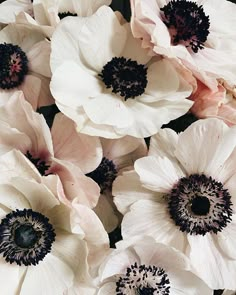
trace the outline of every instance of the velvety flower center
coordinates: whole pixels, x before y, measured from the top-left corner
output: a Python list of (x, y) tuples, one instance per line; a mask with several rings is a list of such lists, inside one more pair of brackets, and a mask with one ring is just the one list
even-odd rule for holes
[(55, 240), (55, 234), (53, 226), (49, 223), (49, 219), (40, 213), (34, 211), (30, 209), (19, 210), (13, 211), (6, 215), (6, 217), (2, 219), (0, 226), (0, 251), (7, 262), (25, 266), (38, 264), (51, 250), (52, 245)]
[(110, 160), (104, 157), (103, 158), (99, 166), (93, 171), (87, 174), (87, 176), (91, 178), (100, 186), (101, 192), (102, 193), (106, 190), (111, 190), (113, 181), (114, 181), (117, 175), (117, 172), (115, 164)]
[(77, 14), (76, 13), (72, 13), (68, 11), (66, 12), (64, 12), (58, 13), (59, 18), (62, 19), (68, 16), (77, 16)]
[(121, 57), (115, 57), (104, 66), (102, 71), (99, 75), (106, 86), (106, 88), (111, 88), (113, 93), (119, 94), (121, 96), (126, 100), (129, 98), (134, 98), (143, 94), (147, 85), (147, 69), (145, 65), (139, 64), (135, 61)]
[(188, 177), (181, 178), (172, 190), (169, 196), (169, 200), (168, 205), (170, 216), (182, 232), (198, 235), (204, 235), (209, 232), (212, 233), (217, 233), (227, 226), (227, 224), (231, 222), (232, 210), (232, 206), (231, 197), (227, 189), (225, 189), (221, 183), (211, 178), (204, 175), (193, 174)]
[(50, 167), (50, 165), (48, 164), (43, 160), (39, 158), (33, 157), (29, 151), (27, 151), (27, 153), (25, 155), (38, 170), (41, 175), (43, 176), (48, 175), (47, 171)]
[(170, 282), (166, 273), (164, 269), (159, 267), (147, 265), (139, 265), (135, 262), (134, 264), (127, 268), (125, 275), (119, 277), (116, 283), (116, 295), (129, 295), (132, 289), (135, 292), (131, 294), (150, 295), (170, 295)]
[(204, 42), (206, 42), (209, 31), (210, 24), (209, 20), (209, 16), (206, 16), (204, 11), (202, 5), (198, 6), (195, 2), (191, 1), (181, 0), (171, 0), (168, 4), (161, 8), (163, 21), (166, 25), (168, 27), (172, 42), (173, 45), (183, 44), (184, 45), (191, 48), (194, 53), (197, 53), (199, 49), (204, 49)]
[(0, 88), (5, 89), (9, 89), (14, 88), (22, 84), (26, 75), (28, 72), (28, 59), (24, 51), (17, 45), (9, 44), (5, 43), (0, 45)]

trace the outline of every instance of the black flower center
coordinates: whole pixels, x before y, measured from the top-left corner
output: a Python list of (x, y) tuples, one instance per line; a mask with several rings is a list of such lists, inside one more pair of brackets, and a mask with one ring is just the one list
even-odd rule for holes
[(38, 264), (51, 250), (52, 245), (55, 240), (56, 235), (52, 226), (49, 222), (49, 219), (40, 213), (34, 211), (30, 209), (26, 209), (20, 210), (13, 211), (5, 216), (2, 220), (0, 226), (0, 253), (2, 253), (5, 260), (11, 264), (15, 263), (19, 265), (25, 265), (25, 266)]
[(209, 20), (209, 16), (206, 16), (204, 11), (202, 5), (198, 6), (195, 2), (191, 1), (181, 0), (172, 0), (160, 10), (163, 12), (162, 18), (164, 22), (168, 28), (170, 33), (173, 45), (182, 44), (186, 46), (191, 48), (194, 53), (197, 53), (199, 49), (204, 49), (204, 42), (206, 42), (209, 31), (210, 24)]
[(192, 201), (191, 208), (192, 212), (196, 215), (207, 215), (209, 212), (210, 206), (210, 202), (208, 198), (203, 196), (196, 196)]
[(38, 170), (41, 175), (43, 176), (48, 175), (47, 171), (50, 167), (50, 165), (48, 165), (45, 161), (40, 159), (41, 158), (34, 158), (28, 150), (27, 153), (25, 155)]
[(66, 12), (64, 12), (58, 13), (59, 18), (62, 19), (68, 16), (77, 16), (77, 14), (76, 13), (72, 13), (68, 11)]
[(134, 264), (127, 268), (125, 275), (119, 276), (116, 282), (116, 294), (119, 295), (131, 294), (129, 291), (134, 290), (132, 294), (149, 295), (170, 295), (170, 282), (166, 273), (164, 269), (159, 267), (153, 266), (139, 265), (135, 262)]
[(117, 172), (115, 164), (110, 160), (104, 157), (103, 158), (99, 166), (93, 171), (87, 174), (86, 175), (91, 178), (100, 186), (101, 192), (102, 193), (106, 190), (111, 190), (113, 181), (114, 181), (117, 175)]
[(102, 71), (99, 75), (106, 86), (106, 88), (112, 88), (112, 92), (120, 95), (126, 100), (129, 98), (134, 98), (143, 94), (147, 85), (147, 69), (145, 65), (139, 64), (135, 61), (121, 57), (115, 57), (104, 66)]
[(5, 43), (4, 44), (0, 44), (0, 88), (5, 89), (9, 89), (14, 88), (22, 84), (26, 75), (28, 72), (28, 59), (26, 55), (19, 46)]
[(177, 226), (179, 226), (181, 231), (197, 235), (204, 235), (209, 232), (215, 234), (227, 226), (227, 224), (231, 222), (232, 210), (232, 206), (231, 197), (227, 189), (223, 187), (222, 183), (218, 182), (210, 177), (203, 175), (194, 174), (187, 177), (182, 177), (172, 190), (169, 196), (169, 200), (168, 205), (170, 216), (174, 221)]

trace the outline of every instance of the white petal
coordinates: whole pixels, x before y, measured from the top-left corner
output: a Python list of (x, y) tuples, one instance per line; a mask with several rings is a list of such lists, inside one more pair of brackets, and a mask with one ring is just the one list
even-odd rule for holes
[(236, 283), (234, 279), (236, 276), (236, 261), (230, 259), (222, 253), (218, 247), (217, 242), (217, 237), (213, 234), (207, 234), (204, 236), (196, 236), (188, 235), (188, 239), (190, 246), (190, 259), (199, 277), (203, 279), (212, 289), (236, 289)]
[[(225, 132), (228, 128), (221, 120), (215, 119), (207, 119), (205, 120), (200, 120), (194, 123), (189, 127), (185, 131), (179, 135), (179, 139), (176, 151), (176, 157), (181, 163), (189, 174), (196, 173), (203, 174), (201, 173), (207, 172), (211, 175), (221, 164), (223, 164), (232, 151), (235, 145), (226, 144), (224, 137)], [(228, 136), (227, 141), (229, 142), (230, 137)]]
[(98, 96), (87, 101), (84, 105), (84, 109), (90, 120), (97, 124), (105, 124), (117, 127), (118, 128), (122, 128), (130, 126), (133, 122), (132, 114), (130, 114), (129, 110), (126, 105), (120, 98), (114, 95), (110, 94), (102, 94)]
[(70, 61), (66, 61), (60, 66), (56, 70), (53, 74), (52, 79), (50, 85), (51, 92), (55, 99), (57, 101), (63, 105), (67, 105), (71, 107), (78, 107), (84, 103), (89, 97), (93, 97), (99, 94), (101, 90), (101, 87), (99, 83), (99, 80), (94, 77), (84, 70), (78, 65), (74, 62)]
[(99, 288), (97, 295), (107, 295), (116, 294), (116, 283), (114, 282), (109, 282), (107, 283), (106, 283), (102, 286)]
[(20, 284), (19, 279), (20, 279), (19, 272), (19, 266), (18, 266), (15, 264), (11, 264), (6, 262), (2, 256), (1, 254), (0, 261), (0, 278), (1, 290), (2, 294), (7, 295), (17, 294), (19, 292), (18, 288)]
[(134, 163), (135, 170), (139, 175), (143, 186), (149, 189), (154, 191), (166, 193), (170, 192), (173, 187), (178, 181), (182, 177), (184, 176), (183, 172), (179, 169), (177, 170), (169, 159), (165, 157), (161, 158), (161, 157), (148, 156), (143, 158), (136, 160), (135, 165)]
[(62, 114), (60, 113), (55, 116), (51, 130), (54, 148), (55, 157), (65, 160), (69, 161), (73, 163), (79, 167), (85, 173), (95, 170), (100, 163), (102, 158), (102, 149), (101, 144), (98, 138), (96, 137), (87, 136), (76, 131), (76, 126), (74, 122)]
[(186, 248), (186, 235), (179, 230), (179, 229), (169, 217), (169, 213), (167, 209), (167, 205), (162, 203), (154, 202), (150, 200), (144, 200), (142, 201), (138, 201), (131, 206), (130, 212), (126, 213), (123, 219), (122, 224), (122, 235), (124, 239), (137, 235), (147, 235), (152, 237), (158, 242), (174, 247), (179, 250), (183, 252)]
[(221, 249), (225, 256), (229, 256), (227, 257), (236, 260), (236, 249), (235, 245), (236, 231), (236, 218), (235, 213), (232, 217), (232, 220), (230, 224), (220, 232), (218, 233), (217, 234), (217, 241)]
[(122, 175), (117, 177), (113, 183), (112, 193), (115, 197), (114, 198), (114, 202), (121, 213), (124, 214), (128, 211), (130, 206), (135, 202), (141, 199), (147, 200), (151, 200), (155, 201), (159, 196), (161, 198), (162, 195), (155, 192), (149, 190), (145, 188), (141, 185), (140, 180), (138, 174), (134, 171), (127, 171), (129, 172), (124, 172)]
[(42, 295), (63, 294), (63, 292), (73, 284), (74, 273), (62, 260), (56, 257), (50, 253), (45, 256), (44, 260), (40, 262), (37, 266), (29, 266), (27, 272), (23, 281), (21, 289), (20, 294), (24, 295), (28, 295), (33, 293), (36, 295)]
[(79, 32), (78, 37), (78, 41), (82, 56), (86, 64), (88, 65), (97, 72), (101, 72), (103, 66), (113, 58), (119, 56), (125, 44), (127, 36), (127, 32), (119, 22), (117, 18), (115, 13), (109, 7), (103, 6), (93, 15), (86, 20), (82, 27), (78, 28)]
[(59, 202), (57, 198), (51, 193), (47, 187), (42, 184), (36, 183), (35, 181), (31, 181), (23, 178), (18, 177), (11, 180), (11, 183), (24, 195), (26, 200), (30, 203), (30, 207), (35, 211), (42, 212), (42, 213), (46, 212), (55, 206), (59, 204)]

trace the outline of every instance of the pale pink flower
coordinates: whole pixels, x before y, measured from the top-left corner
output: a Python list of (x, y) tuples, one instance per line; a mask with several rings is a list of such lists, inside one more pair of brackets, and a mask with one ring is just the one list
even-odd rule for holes
[[(29, 101), (34, 109), (41, 106), (53, 104), (54, 100), (51, 95), (49, 88), (51, 73), (49, 62), (51, 48), (49, 40), (46, 40), (44, 34), (31, 28), (22, 25), (10, 24), (0, 31), (0, 51), (1, 57), (0, 64), (1, 68), (0, 85), (0, 94), (4, 94), (5, 97), (9, 97), (17, 90), (22, 90), (27, 101)], [(4, 103), (3, 99), (0, 104)]]
[(214, 91), (199, 81), (198, 80), (198, 85), (197, 90), (189, 97), (195, 102), (190, 111), (199, 118), (216, 117), (221, 119), (230, 126), (236, 124), (236, 88), (231, 87), (224, 82), (219, 82), (218, 87), (216, 91)]
[[(37, 182), (42, 182), (42, 176), (50, 181), (52, 174), (58, 175), (62, 183), (65, 194), (64, 202), (69, 204), (72, 200), (93, 208), (97, 204), (100, 189), (96, 183), (84, 175), (88, 170), (94, 169), (98, 165), (97, 154), (99, 159), (100, 143), (96, 137), (87, 139), (86, 140), (76, 132), (74, 123), (63, 115), (58, 114), (52, 128), (52, 135), (43, 116), (33, 111), (31, 105), (24, 100), (23, 92), (16, 92), (4, 106), (0, 107), (0, 138), (2, 161), (6, 156), (6, 152), (14, 149), (19, 151), (15, 155), (16, 159), (11, 161), (16, 162), (13, 166), (17, 166), (17, 162), (23, 167), (27, 166), (26, 171), (30, 170), (29, 174), (33, 175)], [(22, 168), (13, 171), (11, 172), (19, 175)], [(84, 164), (84, 158), (88, 160)], [(80, 163), (84, 171), (81, 170)]]
[(130, 136), (126, 136), (119, 139), (110, 139), (100, 138), (102, 149), (102, 153), (98, 167), (86, 175), (90, 177), (100, 186), (101, 192), (98, 203), (94, 209), (94, 210), (101, 220), (105, 228), (108, 233), (114, 230), (120, 224), (121, 218), (121, 214), (117, 210), (115, 205), (113, 201), (112, 190), (112, 185), (117, 176), (121, 174), (122, 171), (127, 170), (133, 169), (133, 165), (136, 160), (146, 155), (147, 153), (147, 147), (143, 139), (138, 139)]
[(180, 0), (175, 1), (167, 0), (131, 0), (132, 15), (131, 20), (131, 25), (134, 36), (143, 40), (143, 47), (148, 49), (154, 53), (177, 58), (195, 74), (200, 80), (211, 88), (216, 90), (217, 87), (215, 78), (222, 78), (227, 81), (230, 85), (234, 84), (236, 79), (236, 38), (234, 30), (236, 8), (235, 4), (225, 0), (194, 0), (190, 1)]

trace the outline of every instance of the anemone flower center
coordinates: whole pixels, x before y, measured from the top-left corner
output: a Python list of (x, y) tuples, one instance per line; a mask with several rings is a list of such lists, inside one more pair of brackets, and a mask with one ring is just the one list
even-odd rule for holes
[(147, 295), (170, 295), (170, 282), (166, 273), (164, 269), (159, 267), (147, 265), (138, 265), (136, 262), (126, 269), (126, 275), (120, 276), (116, 282), (116, 295), (130, 294), (130, 290), (135, 290), (134, 294)]
[(135, 61), (121, 57), (115, 57), (104, 66), (102, 71), (99, 75), (106, 86), (106, 88), (111, 88), (113, 93), (119, 94), (121, 96), (126, 100), (129, 98), (134, 98), (143, 94), (148, 83), (147, 78), (147, 69), (145, 65), (139, 64)]
[(33, 157), (29, 151), (27, 151), (27, 153), (25, 155), (38, 170), (41, 175), (43, 176), (48, 175), (47, 171), (50, 167), (50, 165), (48, 164), (43, 160), (39, 158)]
[(204, 235), (209, 232), (212, 233), (217, 233), (227, 226), (227, 224), (231, 222), (232, 210), (232, 206), (231, 197), (227, 189), (224, 188), (223, 184), (213, 179), (204, 175), (193, 174), (188, 177), (182, 177), (174, 187), (169, 195), (169, 200), (168, 205), (170, 216), (183, 233), (184, 232), (196, 235)]
[(7, 262), (11, 264), (15, 263), (18, 265), (26, 265), (24, 266), (34, 265), (38, 264), (51, 250), (52, 245), (55, 240), (55, 234), (53, 226), (49, 223), (49, 219), (40, 213), (34, 211), (30, 209), (19, 210), (13, 211), (6, 215), (6, 217), (2, 219), (0, 226), (0, 251)]
[(103, 158), (99, 166), (93, 171), (87, 174), (87, 176), (91, 178), (100, 186), (101, 192), (102, 193), (106, 190), (111, 190), (113, 181), (114, 181), (117, 175), (117, 172), (115, 164), (110, 160), (104, 157)]
[(163, 21), (169, 30), (173, 46), (174, 45), (182, 44), (191, 48), (194, 53), (197, 53), (199, 49), (204, 49), (204, 42), (206, 42), (209, 31), (210, 24), (209, 20), (209, 16), (206, 16), (204, 11), (202, 5), (198, 6), (195, 2), (191, 1), (181, 0), (171, 0), (168, 4), (161, 8)]
[(22, 84), (23, 81), (28, 72), (28, 59), (24, 51), (17, 45), (10, 44), (4, 43), (5, 44), (0, 44), (0, 70), (1, 68), (0, 75), (0, 88), (5, 89), (9, 89), (17, 87)]
[(62, 19), (68, 16), (77, 16), (77, 14), (76, 13), (72, 13), (68, 11), (66, 12), (64, 12), (58, 13), (59, 18)]

